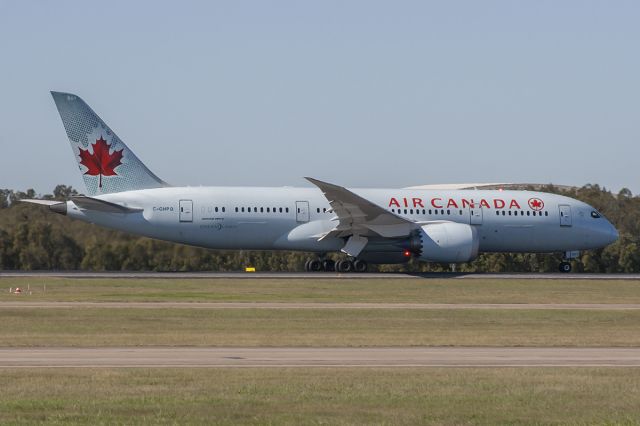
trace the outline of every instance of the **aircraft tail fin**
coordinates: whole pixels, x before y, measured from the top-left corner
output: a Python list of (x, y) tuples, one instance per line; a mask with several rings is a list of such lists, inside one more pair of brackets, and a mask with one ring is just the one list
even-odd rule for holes
[(155, 188), (169, 186), (148, 169), (137, 157), (81, 98), (73, 94), (57, 92), (51, 92), (71, 145), (73, 153), (82, 174), (88, 195), (98, 195), (133, 190)]

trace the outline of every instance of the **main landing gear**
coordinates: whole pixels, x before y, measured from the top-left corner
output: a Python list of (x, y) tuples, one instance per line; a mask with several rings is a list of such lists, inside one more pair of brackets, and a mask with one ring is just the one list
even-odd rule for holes
[(321, 272), (319, 271), (331, 272), (335, 271), (343, 273), (356, 272), (366, 272), (368, 268), (368, 265), (366, 261), (358, 259), (343, 259), (336, 262), (330, 259), (313, 258), (306, 261), (305, 266), (305, 271), (310, 272)]

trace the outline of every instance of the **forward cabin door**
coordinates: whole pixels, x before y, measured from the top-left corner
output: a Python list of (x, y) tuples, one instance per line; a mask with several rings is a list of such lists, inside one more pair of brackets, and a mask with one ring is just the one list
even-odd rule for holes
[(479, 206), (475, 206), (477, 207), (470, 207), (469, 212), (470, 210), (470, 224), (473, 225), (482, 225), (483, 221), (483, 212), (481, 207)]
[(296, 218), (297, 222), (308, 222), (310, 217), (309, 206), (309, 202), (307, 201), (296, 201)]
[(192, 200), (179, 200), (179, 222), (193, 222), (193, 204)]
[(560, 226), (568, 226), (566, 227), (572, 226), (571, 209), (572, 208), (568, 205), (559, 205), (560, 222)]

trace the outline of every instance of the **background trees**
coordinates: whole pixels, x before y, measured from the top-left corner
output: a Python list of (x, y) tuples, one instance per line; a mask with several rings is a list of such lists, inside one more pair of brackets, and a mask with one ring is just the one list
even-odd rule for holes
[[(255, 266), (258, 271), (301, 271), (308, 254), (295, 252), (214, 251), (148, 239), (98, 227), (51, 213), (44, 208), (15, 202), (22, 198), (36, 197), (35, 190), (19, 191), (0, 189), (0, 269), (111, 270), (198, 271), (205, 270), (225, 271), (240, 270), (247, 266)], [(597, 185), (586, 185), (580, 188), (562, 189), (549, 185), (535, 190), (558, 193), (582, 200), (602, 212), (619, 230), (621, 236), (617, 242), (603, 249), (583, 252), (579, 262), (574, 262), (574, 270), (588, 272), (640, 272), (640, 196), (635, 196), (626, 188), (615, 194)], [(517, 272), (534, 272), (555, 271), (561, 258), (560, 254), (496, 254), (482, 254), (475, 262), (455, 266), (458, 271)], [(449, 265), (423, 263), (412, 261), (405, 265), (391, 265), (379, 266), (382, 271), (450, 271)], [(65, 200), (78, 193), (71, 186), (57, 185), (51, 194), (42, 194), (42, 198)]]

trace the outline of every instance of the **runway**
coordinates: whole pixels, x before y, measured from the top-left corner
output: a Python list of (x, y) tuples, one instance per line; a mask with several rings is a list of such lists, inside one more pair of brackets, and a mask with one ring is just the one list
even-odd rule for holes
[(544, 303), (519, 304), (511, 303), (500, 304), (464, 303), (455, 304), (439, 303), (428, 304), (422, 303), (362, 303), (306, 302), (300, 303), (280, 302), (56, 302), (4, 301), (0, 303), (0, 308), (27, 309), (69, 309), (80, 308), (111, 309), (313, 309), (364, 309), (403, 310), (454, 310), (477, 309), (532, 310), (629, 310), (640, 310), (640, 304), (635, 303), (625, 304), (614, 303), (610, 304), (596, 303), (586, 303), (574, 304), (560, 303), (556, 304)]
[(341, 348), (148, 348), (100, 348), (0, 349), (0, 368), (69, 367), (212, 367), (227, 368), (250, 367), (581, 367), (640, 367), (640, 348), (493, 348), (472, 347)]
[(327, 272), (308, 273), (304, 272), (259, 272), (255, 273), (237, 272), (91, 272), (68, 271), (64, 272), (39, 271), (0, 271), (0, 278), (18, 278), (22, 277), (35, 278), (77, 278), (81, 279), (106, 278), (133, 279), (418, 279), (484, 279), (501, 280), (505, 279), (566, 280), (640, 280), (640, 274), (587, 274), (577, 273), (573, 274), (553, 273), (414, 273), (350, 273), (346, 274)]

